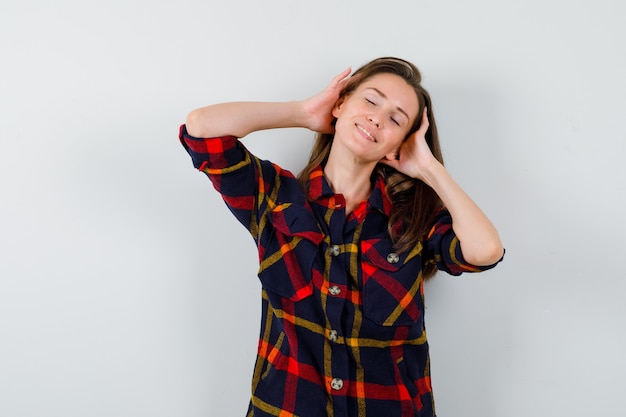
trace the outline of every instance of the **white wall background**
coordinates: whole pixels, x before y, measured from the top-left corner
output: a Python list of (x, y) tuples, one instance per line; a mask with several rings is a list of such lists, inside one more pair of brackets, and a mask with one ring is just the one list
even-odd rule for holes
[[(486, 274), (456, 278), (441, 275), (427, 286), (427, 321), (432, 349), (433, 382), (440, 417), (626, 416), (626, 337), (624, 332), (626, 281), (624, 273), (626, 116), (626, 4), (618, 0), (501, 0), (381, 1), (213, 0), (157, 1), (3, 0), (0, 12), (0, 417), (164, 416), (244, 416), (247, 405), (260, 310), (254, 246), (177, 142), (177, 129), (189, 111), (202, 105), (229, 100), (283, 100), (304, 98), (322, 89), (335, 73), (381, 55), (398, 55), (418, 63), (433, 98), (449, 170), (498, 225), (508, 252), (504, 263)], [(306, 159), (312, 135), (303, 129), (258, 134), (246, 141), (257, 154), (297, 171)]]

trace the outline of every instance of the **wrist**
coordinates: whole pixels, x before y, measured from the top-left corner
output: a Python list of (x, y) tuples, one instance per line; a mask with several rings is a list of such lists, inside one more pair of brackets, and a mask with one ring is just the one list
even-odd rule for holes
[(440, 180), (443, 176), (448, 174), (444, 166), (438, 160), (433, 157), (430, 161), (422, 166), (421, 174), (420, 176), (423, 182), (424, 182), (432, 188), (436, 190), (438, 180)]
[(307, 110), (306, 105), (306, 101), (300, 100), (295, 101), (291, 101), (287, 103), (290, 107), (290, 111), (294, 127), (310, 128), (311, 124), (311, 118)]

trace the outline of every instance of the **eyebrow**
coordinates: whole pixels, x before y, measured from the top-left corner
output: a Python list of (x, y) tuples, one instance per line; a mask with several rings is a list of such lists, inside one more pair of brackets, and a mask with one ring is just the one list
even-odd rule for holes
[[(374, 87), (369, 87), (365, 89), (368, 89), (373, 90), (382, 97), (382, 98), (387, 99), (387, 96), (381, 91), (378, 88)], [(410, 122), (411, 118), (409, 116), (401, 107), (397, 106), (396, 105), (396, 109), (404, 115)]]

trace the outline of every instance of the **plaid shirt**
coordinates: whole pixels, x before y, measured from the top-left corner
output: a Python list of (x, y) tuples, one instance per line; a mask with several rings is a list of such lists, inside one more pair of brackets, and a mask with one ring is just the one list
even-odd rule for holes
[(182, 125), (179, 137), (197, 169), (206, 173), (234, 215), (250, 232), (257, 244), (260, 264), (259, 275), (262, 285), (262, 320), (248, 416), (312, 417), (331, 416), (386, 417), (405, 416), (434, 416), (428, 349), (424, 324), (424, 292), (422, 270), (426, 264), (435, 262), (439, 269), (454, 275), (491, 268), (472, 266), (465, 262), (447, 210), (441, 210), (427, 238), (406, 253), (395, 253), (386, 227), (391, 204), (386, 194), (384, 180), (377, 178), (371, 197), (346, 216), (344, 197), (333, 192), (319, 167), (311, 173), (307, 196), (291, 173), (270, 162), (257, 159), (233, 136), (204, 139), (191, 137)]

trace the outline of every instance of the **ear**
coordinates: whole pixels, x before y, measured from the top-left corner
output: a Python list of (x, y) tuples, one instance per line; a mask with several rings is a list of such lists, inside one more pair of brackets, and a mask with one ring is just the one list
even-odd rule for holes
[(385, 159), (392, 161), (398, 160), (399, 158), (399, 147), (391, 152), (385, 155)]
[(337, 101), (333, 107), (332, 112), (333, 117), (338, 118), (342, 111), (344, 102), (345, 102), (345, 96), (344, 96)]

